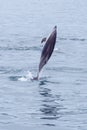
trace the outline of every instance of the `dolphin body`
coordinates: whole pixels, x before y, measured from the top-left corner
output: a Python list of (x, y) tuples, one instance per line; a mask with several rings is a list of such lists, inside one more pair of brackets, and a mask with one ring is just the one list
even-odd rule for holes
[(51, 56), (55, 46), (57, 34), (57, 27), (56, 25), (53, 29), (52, 33), (51, 33), (47, 39), (45, 38), (46, 41), (41, 54), (40, 60), (39, 67), (37, 75), (37, 77), (33, 78), (37, 80), (39, 79), (39, 75), (44, 65), (47, 63)]

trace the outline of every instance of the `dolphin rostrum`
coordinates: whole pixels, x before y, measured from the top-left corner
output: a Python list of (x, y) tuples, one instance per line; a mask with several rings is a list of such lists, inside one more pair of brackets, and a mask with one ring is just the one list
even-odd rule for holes
[(57, 27), (56, 25), (53, 29), (52, 33), (50, 35), (47, 39), (46, 38), (42, 40), (42, 42), (46, 40), (46, 41), (41, 54), (40, 60), (39, 67), (37, 75), (38, 76), (33, 79), (38, 79), (39, 77), (39, 75), (43, 67), (47, 62), (50, 58), (54, 49), (56, 41), (57, 33)]

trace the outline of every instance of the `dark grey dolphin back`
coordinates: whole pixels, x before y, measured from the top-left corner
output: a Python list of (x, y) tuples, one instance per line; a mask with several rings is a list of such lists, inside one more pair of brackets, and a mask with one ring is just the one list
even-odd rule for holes
[(56, 25), (53, 29), (52, 33), (50, 35), (46, 41), (46, 42), (43, 48), (41, 55), (39, 67), (39, 73), (43, 67), (47, 62), (50, 58), (54, 49), (56, 41), (57, 33), (57, 29)]

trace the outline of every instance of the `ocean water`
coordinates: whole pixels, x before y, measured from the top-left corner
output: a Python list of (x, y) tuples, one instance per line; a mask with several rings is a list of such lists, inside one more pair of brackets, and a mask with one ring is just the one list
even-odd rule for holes
[[(37, 0), (0, 0), (0, 130), (48, 130), (87, 130), (87, 1), (85, 0)], [(41, 53), (43, 46), (41, 45), (41, 41), (43, 37), (47, 37), (52, 30), (52, 28), (57, 24), (57, 39), (55, 49), (49, 61), (46, 66), (45, 65), (38, 81), (32, 81), (31, 78), (32, 76), (36, 76)]]

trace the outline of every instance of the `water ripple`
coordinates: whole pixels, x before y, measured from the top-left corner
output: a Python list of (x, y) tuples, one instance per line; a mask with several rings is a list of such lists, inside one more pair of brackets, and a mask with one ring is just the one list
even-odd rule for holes
[(20, 69), (12, 69), (14, 68), (0, 66), (0, 74), (1, 74), (14, 73), (18, 73), (24, 70)]
[(73, 37), (73, 38), (61, 37), (58, 39), (61, 41), (71, 40), (72, 41), (86, 41), (87, 39), (83, 38)]
[(19, 78), (21, 78), (21, 76), (9, 76), (9, 79), (12, 81), (18, 81)]
[[(43, 87), (44, 86), (40, 86), (40, 88), (39, 92), (42, 97), (42, 104), (40, 108), (40, 111), (42, 114), (43, 115), (39, 118), (43, 120), (49, 120), (47, 121), (53, 120), (57, 120), (57, 119), (61, 118), (61, 110), (64, 109), (63, 105), (60, 103), (63, 101), (61, 97), (61, 95), (53, 95), (51, 91), (51, 89)], [(47, 123), (50, 125), (55, 126), (55, 124), (51, 123)], [(46, 125), (48, 124), (43, 124)]]
[(46, 69), (48, 70), (52, 70), (60, 72), (64, 72), (73, 73), (87, 73), (87, 69), (85, 68), (81, 68), (71, 67), (67, 67), (61, 66), (63, 67), (54, 67), (50, 68), (50, 67)]
[(12, 50), (19, 51), (27, 51), (31, 50), (38, 51), (40, 50), (40, 47), (34, 46), (30, 47), (26, 46), (21, 47), (23, 46), (18, 46), (12, 47), (8, 46), (2, 47), (4, 46), (0, 46), (0, 50), (7, 51), (14, 51)]

